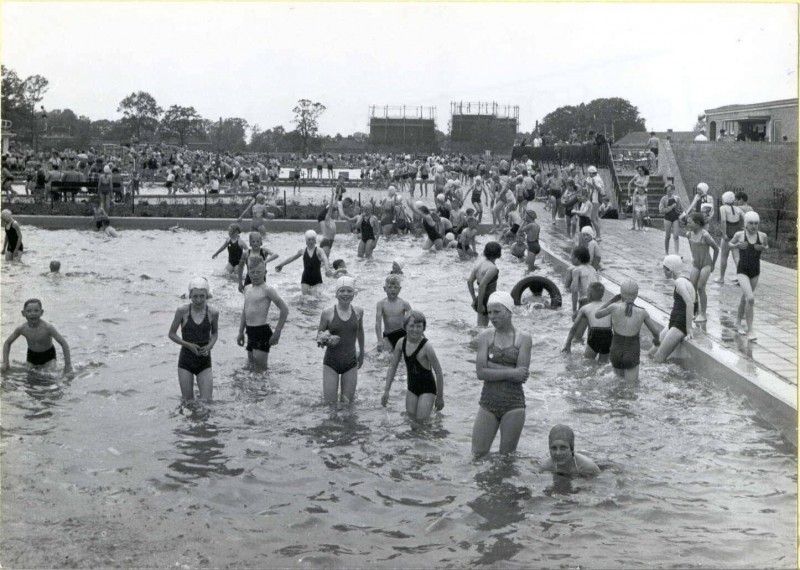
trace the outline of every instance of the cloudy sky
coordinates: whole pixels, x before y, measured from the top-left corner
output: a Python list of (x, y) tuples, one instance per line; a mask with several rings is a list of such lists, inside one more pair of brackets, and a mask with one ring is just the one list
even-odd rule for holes
[(369, 105), (436, 106), (438, 128), (447, 131), (451, 101), (490, 101), (520, 106), (521, 130), (530, 131), (535, 122), (559, 106), (616, 96), (628, 99), (646, 120), (649, 129), (690, 130), (699, 112), (716, 106), (797, 97), (797, 8), (796, 4), (363, 3), (30, 3), (2, 2), (1, 62), (23, 77), (40, 73), (51, 82), (43, 103), (47, 109), (70, 108), (93, 119), (118, 119), (117, 106), (126, 95), (141, 90), (151, 93), (163, 108), (173, 104), (192, 106), (205, 118), (241, 117), (266, 129), (280, 124), (291, 130), (292, 108), (300, 97), (322, 102), (328, 108), (319, 123), (322, 134), (367, 132)]

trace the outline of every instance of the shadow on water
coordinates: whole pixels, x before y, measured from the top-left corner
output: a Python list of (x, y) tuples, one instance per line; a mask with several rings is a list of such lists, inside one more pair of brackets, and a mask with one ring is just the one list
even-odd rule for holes
[(358, 423), (358, 415), (348, 410), (343, 412), (332, 410), (329, 416), (321, 421), (319, 425), (303, 429), (293, 428), (286, 430), (285, 434), (305, 436), (310, 443), (315, 443), (325, 448), (351, 445), (362, 441), (370, 432), (369, 426)]
[(191, 483), (197, 479), (214, 475), (237, 476), (245, 471), (241, 468), (228, 468), (227, 463), (230, 458), (223, 453), (224, 445), (219, 439), (220, 435), (231, 430), (221, 429), (214, 423), (210, 421), (211, 408), (198, 403), (189, 404), (183, 403), (178, 413), (184, 416), (184, 420), (174, 431), (176, 436), (175, 447), (182, 457), (171, 462), (168, 466), (171, 471), (166, 477), (186, 483)]
[(506, 530), (490, 536), (495, 539), (491, 543), (484, 541), (476, 545), (476, 549), (482, 555), (472, 563), (479, 565), (494, 565), (510, 560), (525, 547), (508, 536), (517, 532), (513, 525), (526, 520), (523, 504), (531, 499), (531, 493), (529, 488), (516, 485), (507, 479), (520, 477), (520, 473), (514, 457), (497, 455), (489, 458), (490, 464), (488, 469), (476, 474), (475, 478), (478, 488), (484, 492), (467, 504), (474, 512), (482, 517), (482, 522), (476, 527), (482, 531)]
[[(28, 420), (37, 420), (52, 417), (53, 411), (65, 394), (64, 388), (68, 385), (70, 378), (64, 376), (59, 372), (45, 372), (21, 368), (17, 370), (13, 370), (5, 375), (2, 383), (3, 401), (19, 409), (24, 411), (24, 418)], [(12, 394), (24, 392), (27, 398), (16, 399)]]

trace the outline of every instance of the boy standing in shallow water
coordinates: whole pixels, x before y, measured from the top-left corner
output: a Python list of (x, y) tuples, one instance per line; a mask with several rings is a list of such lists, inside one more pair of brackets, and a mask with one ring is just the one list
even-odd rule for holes
[(28, 342), (27, 361), (30, 368), (41, 367), (40, 369), (48, 371), (54, 369), (56, 365), (56, 354), (53, 344), (53, 338), (61, 345), (65, 361), (64, 374), (72, 372), (70, 352), (67, 342), (52, 325), (41, 318), (44, 313), (40, 299), (29, 299), (24, 303), (22, 314), (25, 318), (26, 322), (18, 326), (7, 339), (3, 346), (3, 362), (0, 371), (6, 372), (10, 369), (9, 356), (11, 345), (20, 336), (24, 336)]
[[(401, 287), (400, 277), (396, 275), (388, 275), (385, 280), (384, 290), (387, 296), (378, 302), (376, 308), (376, 319), (375, 330), (377, 338), (377, 349), (379, 353), (383, 350), (392, 351), (400, 340), (407, 334), (402, 325), (405, 317), (411, 310), (410, 304), (398, 297)], [(382, 326), (386, 327), (382, 333)]]
[[(289, 313), (288, 307), (276, 291), (265, 283), (266, 269), (264, 261), (256, 256), (248, 259), (248, 271), (252, 283), (244, 288), (244, 305), (240, 321), (240, 325), (237, 343), (243, 347), (245, 343), (245, 329), (247, 333), (247, 341), (248, 362), (251, 367), (263, 370), (267, 370), (270, 347), (277, 344), (280, 338), (281, 332)], [(268, 323), (269, 308), (273, 302), (281, 312), (274, 333)]]

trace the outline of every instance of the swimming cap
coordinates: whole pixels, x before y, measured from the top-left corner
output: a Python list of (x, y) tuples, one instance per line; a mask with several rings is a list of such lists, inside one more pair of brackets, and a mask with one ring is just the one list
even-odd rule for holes
[(587, 172), (593, 174), (597, 173), (597, 168), (594, 166), (589, 166), (587, 170)]
[(448, 232), (445, 236), (445, 238), (449, 241), (451, 241), (455, 239), (455, 237), (453, 233), (452, 232)]
[(352, 277), (344, 275), (335, 280), (335, 288), (337, 293), (342, 287), (348, 287), (355, 288), (355, 281)]
[(682, 258), (677, 255), (666, 255), (663, 261), (662, 265), (672, 272), (676, 273), (682, 268), (683, 264)]
[(110, 166), (106, 165), (104, 168), (104, 173), (111, 173), (111, 169)]
[(8, 218), (12, 217), (12, 212), (8, 209), (3, 209), (1, 213), (0, 211), (0, 216), (1, 214), (3, 218)]
[(575, 438), (573, 430), (568, 426), (560, 424), (552, 428), (549, 434), (549, 444), (552, 445), (554, 441), (560, 440), (568, 442), (570, 448), (574, 453), (574, 442)]
[(703, 182), (702, 182), (697, 185), (697, 190), (699, 190), (704, 194), (708, 192), (709, 188), (707, 184)]
[(496, 291), (489, 296), (486, 306), (488, 307), (491, 304), (499, 304), (506, 308), (511, 313), (515, 304), (514, 300), (510, 294), (506, 292), (500, 291)]
[(392, 194), (396, 192), (396, 188), (394, 185), (390, 185), (388, 188), (388, 193), (391, 194)]
[(733, 204), (735, 201), (735, 195), (732, 191), (728, 191), (724, 193), (723, 193), (721, 198), (723, 203), (726, 204)]
[(752, 222), (756, 222), (756, 223), (760, 222), (760, 218), (758, 214), (754, 211), (750, 211), (746, 213), (745, 212), (744, 219), (745, 223)]
[(439, 200), (444, 201), (445, 199), (445, 195), (441, 193), (436, 195), (436, 199)]
[(414, 205), (416, 209), (417, 208), (418, 209), (424, 206), (424, 203), (421, 201), (416, 201)]
[(209, 283), (207, 278), (203, 277), (194, 277), (189, 283), (188, 288), (188, 292), (191, 296), (192, 290), (197, 289), (201, 289), (206, 291), (208, 299), (209, 297), (210, 299), (212, 295)]
[(591, 226), (584, 226), (580, 231), (580, 233), (585, 234), (587, 234), (594, 238), (596, 234), (594, 230)]
[(304, 235), (306, 240), (311, 239), (316, 239), (317, 237), (317, 233), (313, 230), (307, 230)]
[(395, 265), (400, 269), (402, 270), (405, 264), (403, 263), (405, 262), (395, 260), (393, 263)]
[(620, 295), (626, 297), (634, 297), (638, 296), (639, 287), (637, 283), (631, 279), (625, 279), (620, 286)]
[(444, 172), (444, 167), (440, 165), (438, 166), (437, 167), (437, 172), (440, 173)]

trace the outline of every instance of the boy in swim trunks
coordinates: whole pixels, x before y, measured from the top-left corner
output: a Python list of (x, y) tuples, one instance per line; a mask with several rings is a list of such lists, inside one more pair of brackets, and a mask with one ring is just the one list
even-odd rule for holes
[(9, 356), (11, 346), (19, 336), (25, 337), (28, 343), (27, 358), (27, 364), (30, 369), (49, 371), (56, 368), (56, 352), (53, 345), (53, 338), (60, 344), (64, 355), (64, 373), (66, 374), (72, 371), (69, 345), (53, 325), (41, 319), (44, 311), (40, 299), (28, 299), (24, 304), (22, 314), (26, 322), (18, 326), (6, 340), (3, 346), (3, 361), (0, 371), (7, 372), (10, 366)]
[(599, 281), (589, 284), (588, 291), (589, 302), (579, 309), (568, 335), (562, 352), (570, 353), (572, 343), (578, 331), (588, 325), (588, 337), (584, 353), (584, 357), (591, 360), (597, 358), (601, 364), (607, 362), (612, 340), (611, 316), (598, 319), (594, 313), (601, 308), (605, 287)]
[(574, 267), (569, 270), (566, 275), (566, 285), (571, 292), (572, 300), (573, 320), (577, 315), (579, 300), (583, 304), (588, 295), (588, 288), (591, 283), (600, 281), (596, 270), (590, 264), (590, 255), (587, 247), (583, 245), (574, 247), (572, 255), (572, 262)]
[(228, 249), (228, 260), (225, 269), (228, 274), (232, 274), (235, 269), (239, 266), (242, 259), (247, 257), (249, 247), (241, 237), (241, 229), (239, 225), (234, 223), (229, 225), (228, 233), (228, 237), (219, 249), (211, 256), (214, 260), (223, 250)]
[[(376, 316), (375, 331), (377, 339), (377, 349), (379, 353), (385, 350), (389, 352), (394, 349), (400, 339), (406, 335), (403, 325), (404, 319), (411, 310), (410, 304), (398, 296), (401, 289), (400, 277), (396, 275), (388, 275), (385, 280), (385, 284), (383, 288), (386, 293), (386, 298), (379, 301), (376, 307)], [(382, 328), (386, 329), (382, 333)]]
[(620, 287), (620, 294), (613, 297), (595, 313), (595, 318), (599, 319), (610, 316), (613, 333), (609, 354), (609, 359), (616, 374), (627, 382), (637, 382), (639, 377), (640, 349), (640, 330), (643, 323), (649, 329), (653, 336), (653, 344), (657, 347), (660, 343), (659, 335), (662, 327), (655, 323), (644, 308), (636, 306), (634, 302), (638, 294), (638, 285), (628, 278)]
[(385, 388), (381, 401), (383, 407), (387, 406), (391, 387), (401, 356), (405, 359), (407, 373), (406, 412), (420, 422), (428, 419), (435, 405), (437, 412), (444, 408), (443, 387), (443, 376), (440, 364), (433, 348), (424, 335), (426, 324), (425, 316), (419, 311), (410, 311), (402, 321), (407, 334), (401, 342), (397, 343), (392, 352), (392, 360), (386, 377)]
[[(484, 246), (484, 259), (476, 263), (468, 279), (467, 284), (472, 300), (472, 307), (477, 313), (477, 326), (484, 327), (489, 324), (486, 302), (491, 294), (496, 291), (499, 272), (495, 262), (501, 257), (502, 247), (498, 242), (491, 241)], [(478, 287), (477, 294), (474, 287), (477, 281)]]
[[(244, 288), (244, 305), (240, 321), (240, 325), (237, 343), (241, 346), (245, 346), (245, 330), (247, 334), (247, 341), (248, 363), (250, 367), (259, 370), (267, 370), (270, 347), (278, 344), (282, 329), (287, 319), (289, 312), (288, 307), (274, 288), (265, 284), (266, 268), (264, 261), (258, 257), (251, 257), (248, 261), (248, 270), (252, 283)], [(280, 312), (279, 319), (274, 332), (268, 323), (268, 312), (273, 302)]]

